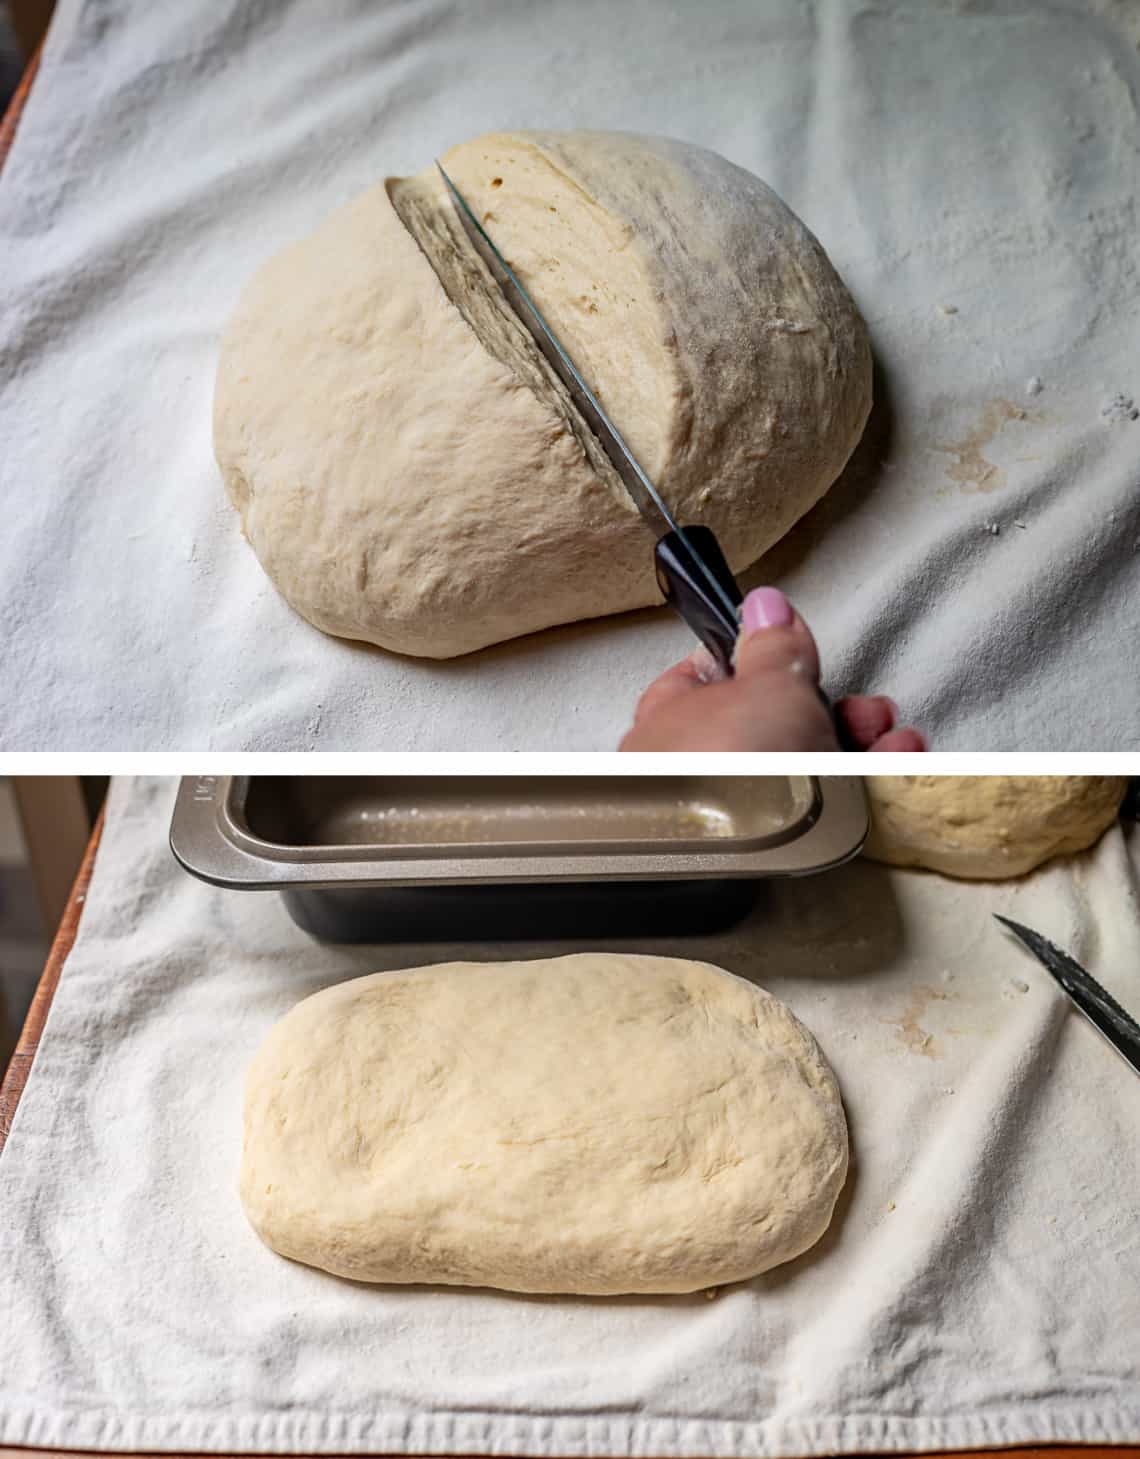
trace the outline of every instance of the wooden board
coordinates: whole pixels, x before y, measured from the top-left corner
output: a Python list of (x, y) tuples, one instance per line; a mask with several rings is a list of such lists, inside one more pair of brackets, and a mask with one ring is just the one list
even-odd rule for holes
[(43, 1033), (51, 1003), (67, 957), (74, 943), (85, 903), (103, 826), (103, 811), (100, 811), (35, 993), (18, 1041), (0, 1086), (0, 1152), (6, 1143), (20, 1098), (26, 1085)]
[(2, 170), (15, 136), (18, 125), (34, 80), (38, 70), (42, 48), (42, 41), (34, 53), (24, 72), (19, 86), (0, 121), (0, 170)]

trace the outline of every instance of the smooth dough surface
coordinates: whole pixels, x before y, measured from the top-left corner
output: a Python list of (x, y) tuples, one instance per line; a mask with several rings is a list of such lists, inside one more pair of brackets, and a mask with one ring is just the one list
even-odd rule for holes
[[(434, 168), (369, 190), (263, 266), (245, 290), (223, 341), (215, 390), (215, 451), (231, 498), (262, 566), (294, 608), (323, 630), (411, 654), (444, 658), (547, 626), (659, 602), (650, 536), (615, 472), (465, 238)], [(820, 498), (848, 460), (871, 408), (871, 368), (866, 329), (851, 299), (813, 235), (762, 181), (707, 150), (666, 139), (606, 132), (489, 134), (446, 152), (444, 163), (559, 334), (681, 521), (711, 525), (735, 570), (755, 560)]]
[(871, 830), (865, 850), (874, 859), (901, 866), (920, 866), (964, 879), (999, 879), (1023, 875), (1055, 855), (1079, 851), (1093, 844), (1116, 817), (1127, 783), (1126, 777), (1070, 776), (937, 776), (867, 777), (866, 784), (871, 810)]
[(265, 1243), (282, 1255), (359, 1281), (475, 1285), (527, 1292), (602, 1294), (687, 1292), (751, 1277), (808, 1249), (826, 1229), (848, 1168), (847, 1130), (837, 1085), (815, 1041), (784, 1005), (756, 986), (708, 964), (663, 957), (598, 953), (507, 964), (455, 963), (368, 976), (323, 990), (300, 1003), (272, 1029), (248, 1071), (241, 1195), (248, 1218)]

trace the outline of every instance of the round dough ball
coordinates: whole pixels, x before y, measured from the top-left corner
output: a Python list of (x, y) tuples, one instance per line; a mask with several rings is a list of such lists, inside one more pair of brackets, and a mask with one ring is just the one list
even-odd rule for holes
[[(264, 265), (247, 287), (223, 340), (215, 392), (215, 451), (231, 498), (262, 566), (294, 608), (322, 630), (410, 654), (446, 658), (546, 626), (658, 603), (652, 537), (607, 459), (463, 234), (435, 167), (373, 188)], [(449, 150), (444, 165), (534, 297), (681, 522), (712, 526), (736, 571), (755, 560), (819, 499), (840, 472), (861, 434), (871, 403), (871, 363), (865, 325), (818, 242), (771, 190), (750, 174), (705, 149), (665, 139), (622, 134), (522, 132), (488, 135)]]
[(923, 867), (964, 879), (1000, 879), (1020, 876), (1054, 856), (1079, 851), (1093, 844), (1115, 819), (1128, 781), (1124, 777), (1082, 776), (920, 776), (870, 777), (865, 781), (873, 820), (865, 851), (871, 858), (897, 865)]
[(516, 1291), (600, 1294), (686, 1292), (749, 1278), (808, 1249), (827, 1227), (848, 1167), (847, 1129), (837, 1086), (813, 1038), (779, 1001), (753, 985), (709, 964), (665, 957), (596, 953), (524, 962), (448, 964), (372, 975), (326, 989), (302, 1001), (273, 1028), (248, 1071), (241, 1192), (246, 1214), (261, 1238), (280, 1254), (358, 1281), (489, 1286)]

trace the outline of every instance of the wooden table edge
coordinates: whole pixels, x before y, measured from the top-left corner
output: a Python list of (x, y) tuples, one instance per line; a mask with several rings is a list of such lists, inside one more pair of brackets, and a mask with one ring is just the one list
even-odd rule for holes
[[(104, 811), (100, 811), (17, 1045), (0, 1088), (0, 1148), (2, 1152), (40, 1043), (51, 1004), (67, 957), (73, 947), (87, 897), (104, 823)], [(1014, 1454), (1027, 1459), (1140, 1459), (1140, 1446), (1112, 1446), (1055, 1444), (961, 1451), (932, 1451), (923, 1454), (923, 1459), (950, 1459), (950, 1453), (979, 1455)], [(79, 1459), (83, 1456), (98, 1456), (126, 1451), (65, 1450), (27, 1446), (0, 1446), (0, 1459)], [(131, 1451), (131, 1459), (204, 1459), (200, 1453), (180, 1452)], [(212, 1454), (209, 1459), (247, 1459), (243, 1454)], [(454, 1456), (454, 1459), (478, 1459), (478, 1456)], [(263, 1453), (253, 1459), (264, 1459)]]
[(104, 822), (104, 813), (101, 809), (97, 818), (63, 914), (14, 1051), (0, 1083), (0, 1153), (5, 1145), (40, 1043), (50, 1008), (66, 959), (74, 944), (88, 893)]
[(43, 41), (41, 41), (24, 70), (21, 80), (6, 109), (0, 122), (0, 170), (2, 170), (14, 140), (19, 122), (25, 108), (31, 88), (38, 71), (43, 49)]

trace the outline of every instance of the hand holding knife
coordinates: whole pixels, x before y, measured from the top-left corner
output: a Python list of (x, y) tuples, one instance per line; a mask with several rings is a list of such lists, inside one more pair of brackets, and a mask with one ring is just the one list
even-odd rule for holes
[[(703, 525), (681, 526), (535, 303), (438, 160), (436, 164), (464, 232), (504, 294), (513, 311), (568, 392), (573, 404), (592, 430), (655, 538), (655, 573), (665, 600), (693, 631), (725, 677), (733, 677), (736, 646), (740, 636), (742, 595), (713, 530)], [(817, 686), (817, 693), (830, 717), (840, 749), (859, 749), (823, 689)]]

